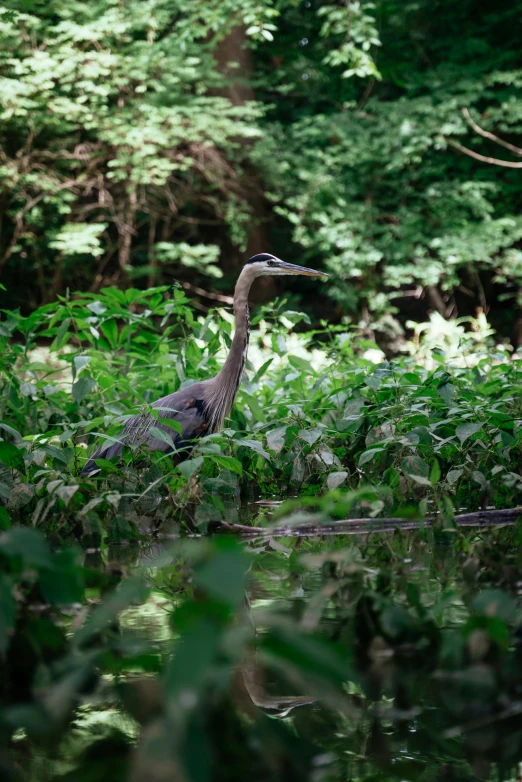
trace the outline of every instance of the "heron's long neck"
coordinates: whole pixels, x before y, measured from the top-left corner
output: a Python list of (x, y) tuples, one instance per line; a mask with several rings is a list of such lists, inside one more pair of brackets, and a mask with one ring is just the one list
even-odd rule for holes
[(247, 266), (242, 271), (236, 285), (234, 297), (235, 331), (230, 350), (226, 360), (221, 370), (213, 381), (211, 394), (209, 399), (212, 428), (215, 431), (221, 427), (225, 418), (231, 409), (240, 384), (246, 361), (247, 355), (250, 331), (250, 323), (248, 303), (248, 296), (251, 285), (255, 277), (254, 271)]

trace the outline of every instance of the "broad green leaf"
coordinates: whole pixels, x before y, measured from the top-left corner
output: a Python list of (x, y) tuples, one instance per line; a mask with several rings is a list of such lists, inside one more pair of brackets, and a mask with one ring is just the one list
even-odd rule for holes
[(453, 384), (449, 383), (446, 383), (437, 387), (437, 392), (447, 405), (450, 406), (455, 394), (455, 388)]
[(187, 480), (191, 478), (203, 464), (204, 460), (203, 456), (199, 456), (192, 459), (180, 462), (177, 466), (179, 471)]
[(96, 382), (92, 377), (82, 376), (73, 384), (72, 389), (72, 394), (74, 401), (78, 403), (84, 400), (96, 385)]
[(253, 377), (251, 382), (254, 383), (258, 382), (263, 376), (274, 360), (272, 357), (262, 364)]
[(441, 472), (440, 465), (437, 459), (434, 459), (431, 467), (429, 479), (430, 479), (430, 483), (434, 485), (434, 484), (438, 483), (441, 477)]
[(309, 374), (315, 374), (315, 373), (309, 361), (301, 357), (289, 355), (288, 360), (289, 364), (302, 372)]
[(446, 481), (450, 484), (454, 483), (459, 480), (459, 479), (463, 473), (463, 469), (458, 468), (456, 469), (449, 470), (446, 476)]
[(175, 445), (173, 440), (171, 436), (166, 432), (162, 430), (155, 426), (151, 426), (149, 430), (149, 435), (166, 444), (173, 450), (175, 450)]
[(23, 456), (24, 452), (11, 443), (5, 442), (0, 442), (0, 462), (1, 462), (9, 467), (25, 474), (25, 465)]
[(73, 360), (73, 373), (75, 378), (81, 370), (91, 362), (92, 358), (91, 356), (75, 356)]
[(351, 421), (359, 420), (364, 409), (366, 402), (364, 398), (360, 397), (356, 397), (351, 399), (346, 403), (343, 416), (343, 419)]
[(120, 473), (121, 471), (117, 464), (114, 463), (109, 460), (99, 457), (95, 459), (95, 464), (99, 467), (103, 469), (112, 473)]
[(240, 476), (242, 475), (242, 467), (241, 462), (232, 457), (209, 453), (208, 457), (221, 468), (230, 470), (232, 472)]
[(409, 472), (408, 477), (416, 483), (420, 485), (426, 486), (430, 486), (432, 485), (429, 479), (424, 476), (414, 475), (416, 474), (410, 473)]
[(424, 478), (428, 478), (430, 470), (427, 462), (417, 455), (412, 455), (401, 459), (401, 466), (404, 473), (409, 476), (419, 476)]
[(76, 483), (75, 485), (64, 485), (58, 488), (55, 493), (65, 504), (67, 506), (79, 487)]
[(19, 556), (28, 566), (45, 567), (52, 567), (52, 556), (44, 537), (42, 534), (30, 528), (24, 527), (13, 527), (0, 535), (0, 552), (8, 556)]
[(64, 550), (53, 555), (52, 563), (50, 567), (42, 569), (40, 575), (40, 588), (45, 599), (55, 605), (60, 605), (80, 602), (84, 596), (84, 585), (83, 572), (76, 561), (76, 554), (70, 550)]
[(471, 605), (473, 612), (491, 617), (498, 617), (508, 623), (515, 623), (517, 615), (517, 607), (513, 598), (509, 594), (499, 589), (493, 588), (482, 591), (473, 598)]
[(18, 509), (28, 504), (34, 498), (34, 488), (32, 484), (24, 483), (17, 483), (10, 492), (7, 504), (10, 509)]
[(270, 462), (271, 457), (269, 453), (263, 449), (262, 444), (256, 440), (242, 439), (237, 441), (238, 447), (245, 447), (256, 452), (258, 454)]
[(111, 348), (116, 348), (118, 343), (118, 330), (116, 321), (112, 318), (105, 321), (100, 325), (100, 329), (102, 333), (106, 338)]
[(373, 448), (369, 450), (363, 452), (359, 457), (358, 466), (361, 467), (370, 462), (378, 453), (382, 453), (386, 451), (386, 448), (379, 447), (377, 448)]
[(284, 445), (287, 430), (288, 426), (281, 426), (268, 432), (266, 436), (267, 443), (267, 447), (271, 450), (279, 453), (282, 449)]
[(365, 378), (365, 384), (373, 390), (377, 391), (381, 385), (382, 379), (374, 374), (369, 376)]
[(229, 551), (224, 550), (214, 553), (209, 560), (194, 568), (193, 575), (193, 581), (198, 587), (204, 589), (211, 597), (235, 607), (242, 604), (245, 598), (245, 587), (246, 573), (250, 564), (250, 561), (243, 549), (238, 546)]
[(181, 424), (176, 420), (172, 418), (165, 418), (161, 417), (157, 419), (157, 423), (167, 426), (171, 428), (179, 434), (182, 435), (183, 432)]
[(184, 695), (183, 709), (188, 709), (190, 704), (194, 707), (197, 703), (198, 696), (215, 667), (222, 638), (222, 631), (218, 624), (209, 618), (202, 617), (191, 626), (181, 637), (177, 642), (172, 660), (167, 667), (165, 681), (167, 700), (170, 704), (174, 700), (176, 713), (180, 713), (179, 698)]
[(10, 425), (3, 421), (0, 424), (0, 430), (4, 430), (9, 434), (17, 441), (22, 440), (22, 435), (14, 428)]
[(68, 340), (68, 330), (71, 323), (71, 318), (67, 316), (61, 323), (57, 331), (55, 339), (51, 348), (55, 350), (60, 350), (65, 344)]
[(470, 437), (482, 429), (482, 423), (465, 423), (460, 425), (456, 429), (456, 434), (462, 445)]
[(306, 442), (311, 446), (321, 437), (323, 433), (323, 429), (315, 427), (317, 428), (309, 429), (310, 430), (303, 429), (298, 432), (299, 437)]
[(337, 471), (329, 474), (327, 480), (327, 485), (328, 489), (332, 490), (337, 488), (344, 483), (349, 474), (348, 472), (344, 471)]

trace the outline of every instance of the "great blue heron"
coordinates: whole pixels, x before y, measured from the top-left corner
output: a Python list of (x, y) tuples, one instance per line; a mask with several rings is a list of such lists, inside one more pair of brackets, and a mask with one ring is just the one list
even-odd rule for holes
[[(82, 470), (82, 476), (92, 476), (100, 471), (95, 459), (109, 459), (121, 455), (124, 444), (130, 444), (168, 453), (172, 451), (172, 446), (150, 434), (151, 427), (155, 427), (168, 434), (177, 451), (186, 449), (194, 439), (220, 430), (233, 405), (246, 362), (250, 328), (248, 294), (253, 281), (260, 276), (298, 275), (328, 277), (326, 273), (284, 262), (272, 254), (261, 253), (249, 259), (240, 273), (234, 293), (235, 332), (227, 359), (217, 376), (211, 379), (194, 383), (154, 402), (152, 407), (158, 409), (158, 418), (151, 414), (138, 414), (128, 419), (118, 441), (110, 445), (102, 444), (89, 459)], [(162, 418), (174, 420), (181, 426), (181, 433), (160, 422)]]

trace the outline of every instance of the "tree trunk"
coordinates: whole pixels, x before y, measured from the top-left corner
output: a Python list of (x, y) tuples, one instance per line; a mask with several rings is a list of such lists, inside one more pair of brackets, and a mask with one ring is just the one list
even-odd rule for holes
[[(229, 80), (228, 86), (218, 92), (225, 97), (235, 106), (243, 106), (245, 102), (255, 100), (256, 96), (249, 80), (254, 70), (253, 56), (248, 44), (245, 26), (241, 25), (233, 28), (227, 36), (219, 43), (215, 53), (219, 71)], [(247, 237), (246, 252), (247, 257), (263, 252), (271, 252), (271, 244), (267, 227), (268, 221), (268, 211), (262, 182), (253, 166), (247, 162), (244, 168), (244, 176), (241, 182), (242, 196), (249, 207), (251, 214), (251, 219)], [(275, 290), (274, 279), (267, 276), (259, 279), (254, 290), (254, 298), (263, 301), (273, 297)], [(244, 253), (237, 251), (229, 254), (225, 261), (230, 270), (237, 269), (244, 262)], [(253, 143), (247, 139), (240, 139), (240, 143), (245, 150)], [(239, 67), (230, 66), (230, 63), (237, 63)]]
[(134, 226), (137, 207), (137, 191), (133, 186), (128, 195), (128, 203), (126, 211), (124, 215), (123, 223), (120, 229), (120, 237), (118, 253), (118, 261), (120, 269), (120, 279), (122, 287), (128, 287), (130, 281), (128, 269), (131, 265), (131, 252), (132, 238), (135, 232)]

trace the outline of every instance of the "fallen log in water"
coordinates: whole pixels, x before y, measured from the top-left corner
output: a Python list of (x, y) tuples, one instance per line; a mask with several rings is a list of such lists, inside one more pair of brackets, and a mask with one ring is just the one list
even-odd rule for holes
[[(362, 534), (366, 532), (378, 532), (391, 531), (398, 529), (410, 530), (425, 527), (431, 527), (441, 519), (437, 514), (417, 520), (413, 519), (389, 518), (359, 518), (338, 520), (322, 523), (317, 519), (306, 523), (292, 524), (270, 527), (260, 527), (237, 524), (222, 523), (213, 530), (220, 533), (227, 533), (231, 532), (244, 536), (264, 537), (317, 535), (334, 534)], [(522, 507), (510, 509), (496, 510), (485, 510), (461, 514), (454, 517), (455, 526), (493, 526), (514, 524), (517, 518), (522, 516)]]

